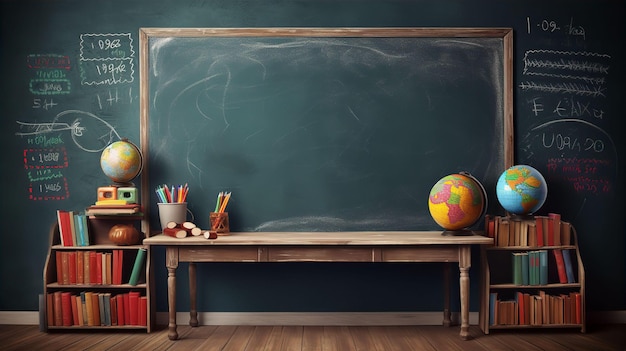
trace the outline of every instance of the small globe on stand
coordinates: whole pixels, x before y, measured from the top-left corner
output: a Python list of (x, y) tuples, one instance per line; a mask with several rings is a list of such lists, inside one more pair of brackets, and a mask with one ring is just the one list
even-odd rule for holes
[(531, 166), (525, 165), (515, 165), (504, 171), (499, 178), (496, 185), (496, 195), (499, 202), (504, 209), (512, 214), (517, 215), (522, 217), (531, 215), (542, 207), (547, 197), (547, 185), (545, 180), (541, 173)]
[(448, 175), (440, 179), (431, 189), (428, 202), (430, 214), (437, 224), (445, 229), (442, 235), (471, 235), (472, 231), (468, 229), (479, 221), (486, 211), (487, 205), (487, 198), (485, 190), (481, 183), (475, 178), (468, 173), (461, 173)]
[(132, 180), (138, 176), (141, 172), (143, 163), (142, 159), (142, 155), (138, 147), (128, 140), (124, 139), (112, 143), (105, 148), (101, 155), (100, 163), (103, 173), (119, 186), (132, 186)]

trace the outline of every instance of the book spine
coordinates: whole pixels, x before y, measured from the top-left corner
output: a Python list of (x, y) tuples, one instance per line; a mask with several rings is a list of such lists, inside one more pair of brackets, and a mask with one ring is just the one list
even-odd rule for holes
[(548, 283), (548, 254), (547, 250), (539, 250), (539, 284), (542, 285), (547, 285)]
[(562, 250), (558, 249), (554, 249), (553, 252), (555, 259), (559, 281), (559, 283), (564, 284), (568, 282), (565, 265)]

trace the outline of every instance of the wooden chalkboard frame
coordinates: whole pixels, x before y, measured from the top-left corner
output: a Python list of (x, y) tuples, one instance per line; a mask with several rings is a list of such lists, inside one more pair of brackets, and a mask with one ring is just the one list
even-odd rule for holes
[[(419, 28), (412, 27), (398, 28), (290, 28), (139, 28), (140, 102), (140, 147), (143, 154), (143, 174), (141, 178), (141, 195), (144, 202), (149, 201), (150, 197), (149, 152), (149, 117), (150, 89), (149, 78), (150, 38), (169, 37), (175, 38), (208, 37), (325, 37), (412, 38), (498, 38), (502, 40), (503, 65), (502, 92), (503, 147), (504, 169), (512, 166), (514, 161), (513, 122), (513, 30), (509, 28)], [(150, 236), (149, 203), (144, 206), (145, 219), (142, 224), (142, 230)]]

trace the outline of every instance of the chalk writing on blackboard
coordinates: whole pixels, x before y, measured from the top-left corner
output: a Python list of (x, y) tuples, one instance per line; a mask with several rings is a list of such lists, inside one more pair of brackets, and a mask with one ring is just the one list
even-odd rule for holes
[(113, 85), (123, 83), (132, 83), (134, 80), (134, 63), (133, 59), (135, 54), (133, 47), (133, 41), (129, 32), (122, 34), (82, 34), (80, 37), (80, 72), (82, 85)]
[(554, 33), (559, 32), (567, 35), (581, 37), (583, 40), (586, 39), (586, 31), (584, 27), (576, 23), (573, 17), (570, 17), (568, 22), (564, 22), (562, 23), (557, 20), (549, 18), (544, 18), (537, 20), (530, 17), (526, 18), (527, 29), (527, 33), (530, 34), (534, 31), (549, 33)]
[[(522, 91), (521, 95), (534, 121), (528, 131), (521, 139), (521, 146), (525, 153), (526, 160), (532, 160), (546, 172), (548, 177), (569, 185), (575, 193), (600, 195), (611, 193), (613, 184), (617, 179), (618, 161), (616, 147), (610, 134), (600, 126), (607, 117), (604, 106), (607, 90), (607, 80), (610, 69), (611, 55), (585, 51), (535, 49), (526, 51), (523, 60), (523, 76), (528, 78), (517, 85)], [(558, 25), (542, 22), (540, 27), (542, 31), (552, 33), (562, 29)], [(584, 29), (572, 27), (571, 21), (565, 35), (584, 35)]]
[(29, 90), (34, 95), (64, 95), (71, 93), (71, 84), (66, 72), (71, 68), (69, 57), (64, 55), (50, 54), (33, 54), (27, 56), (27, 67), (34, 72), (34, 76), (29, 82)]

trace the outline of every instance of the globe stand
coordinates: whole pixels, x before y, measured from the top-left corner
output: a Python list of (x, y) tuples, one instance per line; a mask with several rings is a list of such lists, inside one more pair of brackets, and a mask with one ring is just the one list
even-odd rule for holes
[(509, 218), (510, 218), (514, 220), (530, 220), (534, 219), (534, 215), (532, 214), (519, 214), (509, 213)]
[(444, 236), (470, 236), (474, 235), (474, 232), (470, 230), (444, 230), (441, 235)]

